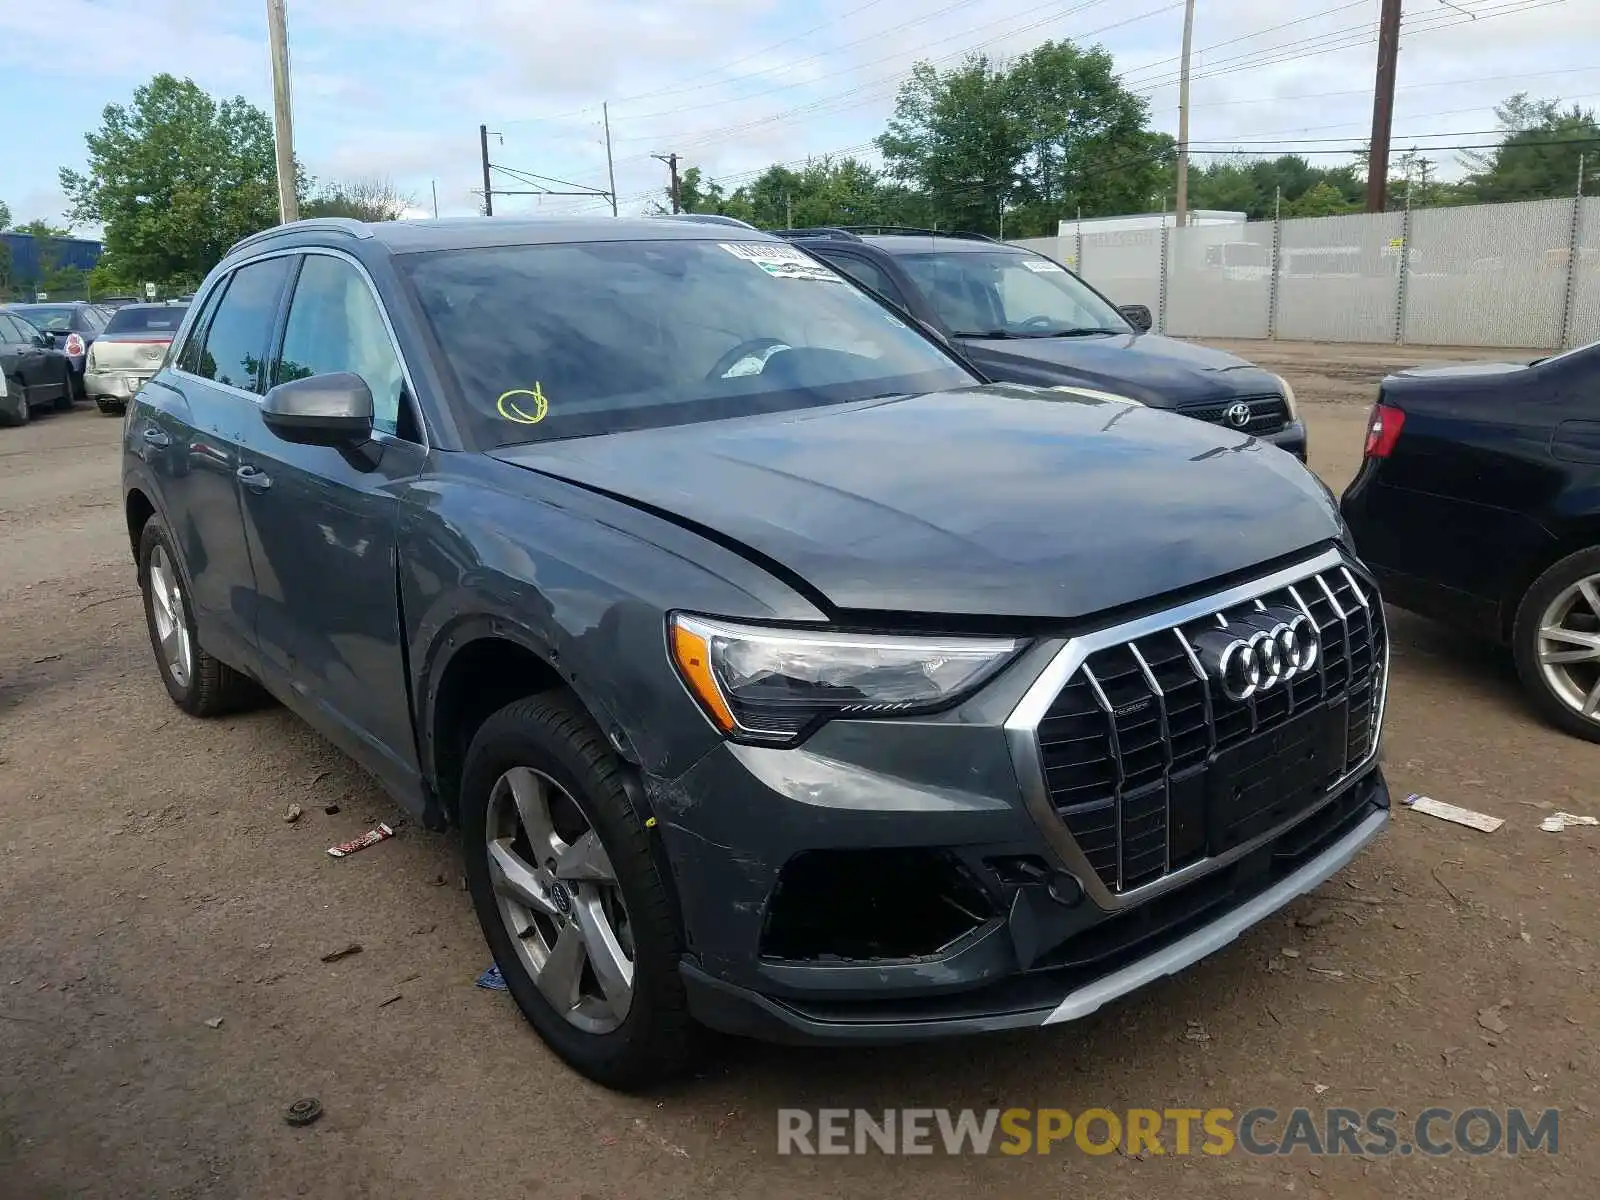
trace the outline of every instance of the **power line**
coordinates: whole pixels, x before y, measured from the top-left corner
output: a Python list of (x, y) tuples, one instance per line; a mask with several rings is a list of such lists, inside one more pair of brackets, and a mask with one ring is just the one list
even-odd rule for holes
[[(919, 54), (935, 46), (959, 39), (1039, 10), (1057, 6), (1061, 0), (1052, 0), (1020, 11), (920, 45), (897, 51), (882, 58), (849, 66), (801, 81), (725, 99), (663, 110), (651, 113), (634, 114), (631, 119), (641, 121), (688, 112), (721, 107), (816, 84), (824, 80), (854, 73), (911, 55)], [(1107, 0), (1071, 0), (1062, 11), (1052, 13), (1042, 20), (1011, 32), (984, 39), (978, 45), (1030, 30), (1041, 24), (1071, 16), (1102, 3)], [(881, 40), (881, 32), (837, 48), (841, 50), (869, 41)], [(886, 80), (879, 80), (847, 90), (844, 95), (869, 87), (881, 86)], [(942, 57), (949, 58), (972, 52), (976, 45)], [(1089, 36), (1105, 30), (1096, 30), (1081, 36)], [(654, 138), (660, 135), (650, 134), (647, 138)], [(949, 8), (961, 7), (960, 3)], [(898, 72), (890, 74), (897, 77)], [(1105, 29), (1118, 27), (1114, 25)]]
[[(651, 134), (651, 140), (670, 140), (693, 145), (707, 144), (799, 115), (816, 111), (863, 92), (897, 89), (904, 76), (896, 76), (861, 85), (831, 96), (824, 97), (738, 125), (698, 131), (681, 131), (675, 134)], [(1079, 40), (1118, 28), (1182, 7), (1184, 0), (1176, 1), (1078, 35)], [(934, 65), (973, 53), (979, 46), (968, 46), (931, 61), (928, 65)], [(1029, 31), (1064, 14), (1058, 14), (997, 36), (989, 41)], [(874, 102), (879, 96), (871, 97), (837, 108), (836, 112)]]

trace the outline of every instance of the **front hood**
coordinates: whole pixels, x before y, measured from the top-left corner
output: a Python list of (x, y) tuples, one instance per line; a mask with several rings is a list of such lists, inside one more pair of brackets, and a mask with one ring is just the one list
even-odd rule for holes
[(1280, 384), (1274, 375), (1230, 353), (1153, 334), (1130, 333), (1054, 338), (964, 339), (961, 346), (976, 364), (993, 377), (1038, 385), (1078, 384), (1129, 396), (1155, 407), (1174, 407), (1230, 401), (1237, 398), (1279, 393)]
[(1339, 536), (1339, 517), (1323, 487), (1293, 457), (1247, 436), (1147, 408), (1013, 386), (993, 385), (912, 397), (506, 448), (492, 452), (503, 461), (599, 490), (714, 532), (797, 574), (837, 609), (1074, 619), (1229, 574)]

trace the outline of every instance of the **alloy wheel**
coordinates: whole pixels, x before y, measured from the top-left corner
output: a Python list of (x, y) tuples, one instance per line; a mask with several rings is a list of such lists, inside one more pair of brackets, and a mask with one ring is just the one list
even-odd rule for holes
[(1537, 646), (1538, 665), (1543, 679), (1552, 694), (1576, 714), (1588, 721), (1600, 721), (1600, 576), (1588, 576), (1573, 583), (1558, 594), (1540, 617)]
[(181, 688), (187, 688), (193, 673), (193, 650), (188, 628), (184, 598), (175, 568), (163, 545), (157, 544), (151, 552), (148, 571), (152, 609), (160, 651), (165, 666), (175, 683)]
[(623, 1023), (632, 1004), (634, 975), (632, 928), (610, 860), (595, 831), (570, 793), (547, 775), (528, 767), (515, 767), (499, 777), (489, 795), (486, 832), (489, 875), (502, 920), (515, 945), (520, 962), (551, 1006), (576, 1028), (595, 1034), (610, 1033)]

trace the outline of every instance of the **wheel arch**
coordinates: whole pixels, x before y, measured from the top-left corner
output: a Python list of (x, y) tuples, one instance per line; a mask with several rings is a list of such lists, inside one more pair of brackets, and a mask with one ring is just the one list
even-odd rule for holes
[(1511, 575), (1500, 605), (1499, 624), (1502, 640), (1511, 641), (1516, 618), (1524, 597), (1539, 577), (1559, 562), (1575, 553), (1600, 546), (1600, 512), (1569, 522), (1556, 533), (1553, 539), (1532, 555)]
[(559, 656), (535, 633), (493, 617), (466, 617), (439, 633), (429, 664), (423, 670), (418, 722), (424, 770), (448, 820), (455, 823), (464, 758), (473, 736), (487, 718), (514, 700), (555, 690), (566, 690), (624, 760), (637, 767), (639, 760), (624, 732), (579, 684), (573, 673), (558, 666)]

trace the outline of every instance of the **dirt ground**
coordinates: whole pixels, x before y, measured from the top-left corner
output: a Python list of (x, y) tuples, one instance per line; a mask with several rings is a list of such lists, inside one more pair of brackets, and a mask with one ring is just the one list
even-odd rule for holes
[[(929, 1047), (820, 1053), (721, 1041), (700, 1076), (648, 1097), (614, 1096), (574, 1076), (544, 1049), (505, 996), (471, 986), (487, 963), (450, 838), (403, 824), (398, 838), (339, 862), (323, 850), (400, 811), (336, 752), (280, 709), (210, 723), (184, 718), (168, 701), (153, 669), (118, 506), (117, 423), (85, 408), (0, 435), (0, 1197), (544, 1197), (559, 1198), (1056, 1196), (1339, 1197), (1593, 1196), (1599, 1171), (1595, 901), (1600, 829), (1539, 832), (1546, 809), (1596, 812), (1596, 750), (1533, 719), (1501, 654), (1393, 612), (1394, 666), (1385, 760), (1395, 796), (1420, 791), (1505, 818), (1491, 836), (1402, 811), (1385, 837), (1334, 880), (1204, 963), (1072, 1026)], [(1270, 1107), (1371, 1108), (1561, 1107), (1558, 1154), (1412, 1157), (1087, 1156), (1070, 1146), (1044, 1158), (779, 1157), (778, 1107)], [(1374, 384), (1387, 367), (1461, 352), (1250, 344), (1240, 349), (1291, 378), (1310, 424), (1313, 464), (1336, 489), (1354, 474)], [(326, 1115), (309, 1129), (289, 1128), (282, 1110), (302, 1095), (320, 1097)], [(363, 952), (328, 965), (320, 957), (352, 942)]]

